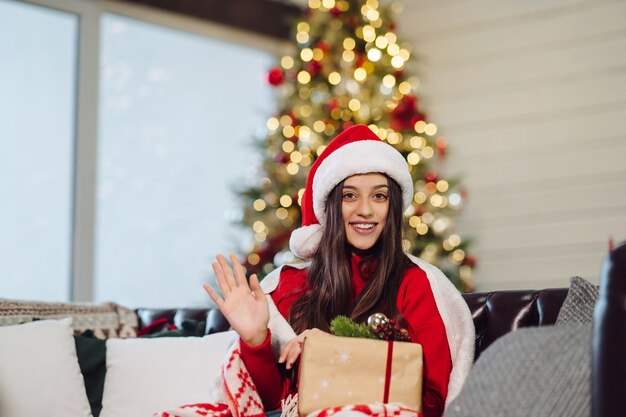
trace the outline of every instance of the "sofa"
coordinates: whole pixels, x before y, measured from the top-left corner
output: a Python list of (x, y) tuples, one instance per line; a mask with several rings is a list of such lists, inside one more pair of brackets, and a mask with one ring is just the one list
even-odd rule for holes
[[(236, 336), (220, 312), (213, 308), (140, 308), (130, 311), (110, 303), (105, 311), (89, 312), (94, 306), (79, 306), (81, 314), (118, 315), (118, 328), (109, 324), (106, 332), (90, 330), (83, 321), (76, 327), (76, 316), (60, 320), (41, 320), (16, 326), (0, 326), (0, 416), (23, 417), (6, 413), (5, 405), (11, 403), (11, 396), (22, 396), (33, 403), (58, 404), (56, 409), (44, 415), (67, 417), (79, 416), (110, 417), (138, 416), (192, 402), (210, 402), (220, 387), (216, 377), (224, 351)], [(536, 406), (536, 399), (551, 388), (546, 382), (552, 378), (580, 388), (566, 401), (576, 412), (563, 414), (547, 399), (542, 406), (550, 408), (545, 415), (572, 415), (617, 416), (625, 410), (626, 369), (622, 358), (626, 343), (626, 245), (614, 250), (603, 269), (600, 288), (578, 277), (572, 279), (570, 287), (538, 290), (496, 291), (463, 295), (473, 316), (476, 329), (476, 364), (459, 398), (447, 407), (445, 416), (502, 415), (544, 415), (540, 412), (485, 411), (485, 405), (507, 396), (497, 389), (507, 383), (532, 395), (517, 400), (523, 407)], [(64, 347), (74, 358), (59, 360), (45, 356), (57, 349), (46, 332), (42, 340), (38, 329), (11, 346), (15, 330), (27, 326), (42, 326), (49, 322), (62, 329)], [(0, 299), (0, 324), (10, 324), (5, 318), (20, 302)], [(40, 319), (60, 319), (59, 308), (48, 308), (51, 303), (41, 303), (40, 311), (54, 311), (51, 315), (41, 314)], [(486, 382), (479, 370), (490, 374), (503, 372), (500, 380)], [(571, 362), (553, 372), (549, 365), (568, 357)], [(522, 352), (515, 350), (531, 332), (534, 345), (525, 346)], [(60, 409), (71, 403), (65, 396), (82, 403), (67, 413)], [(532, 376), (547, 371), (551, 373), (544, 385)], [(60, 375), (68, 367), (73, 367), (72, 381), (62, 379)], [(22, 382), (32, 389), (26, 394), (8, 382), (10, 378), (18, 388)], [(558, 359), (541, 357), (542, 353), (556, 350)], [(559, 388), (558, 393), (546, 394), (549, 399), (561, 396), (567, 388)], [(586, 369), (560, 377), (558, 371), (570, 372), (574, 368)], [(580, 347), (578, 355), (567, 355), (572, 346)], [(547, 359), (548, 363), (535, 370), (531, 365)], [(72, 392), (56, 392), (71, 385), (78, 387)], [(24, 354), (31, 355), (27, 361), (12, 360)], [(530, 365), (525, 361), (530, 351), (534, 351)], [(51, 391), (46, 398), (39, 398), (39, 393)], [(503, 366), (493, 365), (506, 358)], [(40, 415), (35, 411), (24, 415)]]

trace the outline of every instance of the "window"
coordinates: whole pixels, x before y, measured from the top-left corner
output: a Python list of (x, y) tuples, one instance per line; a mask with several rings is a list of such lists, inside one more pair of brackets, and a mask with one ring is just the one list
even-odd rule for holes
[[(2, 297), (56, 301), (77, 300), (114, 301), (130, 307), (205, 305), (209, 302), (200, 285), (211, 277), (210, 262), (217, 252), (235, 251), (241, 243), (241, 231), (232, 224), (240, 209), (232, 187), (250, 177), (259, 157), (250, 145), (273, 106), (271, 91), (262, 78), (275, 58), (266, 41), (232, 41), (201, 35), (196, 21), (192, 33), (176, 18), (170, 26), (167, 16), (126, 5), (75, 0), (43, 0), (57, 10), (24, 3), (0, 0), (0, 110), (4, 120), (0, 127), (0, 255), (0, 293)], [(85, 55), (90, 57), (92, 64), (84, 65)]]
[(256, 154), (245, 145), (250, 143), (256, 128), (263, 125), (271, 100), (269, 89), (264, 89), (262, 78), (271, 63), (268, 53), (107, 13), (101, 21), (101, 58), (96, 239), (96, 273), (95, 298), (102, 301), (112, 300), (129, 305), (154, 306), (206, 304), (208, 297), (201, 287), (211, 274), (210, 262), (217, 253), (232, 250), (239, 241), (229, 220), (239, 209), (232, 190), (233, 185), (242, 180), (255, 164)]
[(44, 300), (66, 300), (70, 296), (71, 272), (73, 165), (74, 158), (78, 17), (73, 14), (16, 2), (0, 1), (0, 115), (0, 222), (0, 293), (2, 297)]

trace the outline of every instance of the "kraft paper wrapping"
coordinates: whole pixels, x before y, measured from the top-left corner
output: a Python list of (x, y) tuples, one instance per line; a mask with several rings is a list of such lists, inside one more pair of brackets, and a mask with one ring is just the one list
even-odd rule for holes
[[(298, 408), (301, 416), (322, 408), (356, 404), (382, 403), (384, 399), (385, 379), (387, 364), (388, 341), (335, 336), (326, 334), (309, 335), (305, 340), (300, 363), (298, 393)], [(400, 403), (411, 409), (421, 411), (422, 372), (423, 362), (421, 345), (407, 342), (393, 342), (393, 349), (388, 403)]]

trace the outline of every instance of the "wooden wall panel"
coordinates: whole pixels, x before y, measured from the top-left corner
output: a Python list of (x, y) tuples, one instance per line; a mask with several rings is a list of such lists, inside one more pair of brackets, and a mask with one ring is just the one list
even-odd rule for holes
[(617, 243), (626, 239), (626, 4), (621, 0), (568, 0), (540, 2), (481, 0), (418, 0), (404, 3), (405, 9), (399, 20), (399, 31), (411, 44), (418, 59), (421, 82), (419, 94), (430, 117), (448, 139), (450, 152), (445, 171), (449, 174), (461, 176), (469, 194), (469, 200), (459, 219), (459, 234), (473, 236), (475, 242), (473, 249), (480, 263), (474, 275), (478, 290), (566, 286), (570, 276), (578, 274), (595, 282), (611, 236)]

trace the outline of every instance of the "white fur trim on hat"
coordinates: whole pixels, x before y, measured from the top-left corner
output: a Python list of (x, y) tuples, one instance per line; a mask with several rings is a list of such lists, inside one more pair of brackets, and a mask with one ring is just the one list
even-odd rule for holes
[(386, 174), (397, 182), (402, 190), (404, 210), (409, 207), (413, 198), (413, 181), (408, 169), (407, 163), (403, 156), (394, 148), (385, 142), (372, 140), (361, 140), (344, 145), (329, 154), (318, 168), (313, 179), (313, 207), (315, 215), (320, 222), (324, 225), (326, 200), (330, 191), (340, 182), (351, 175), (369, 173), (382, 173)]
[(292, 231), (289, 242), (291, 252), (303, 259), (310, 259), (319, 245), (322, 235), (322, 226), (319, 224), (312, 224), (310, 225), (301, 227)]

